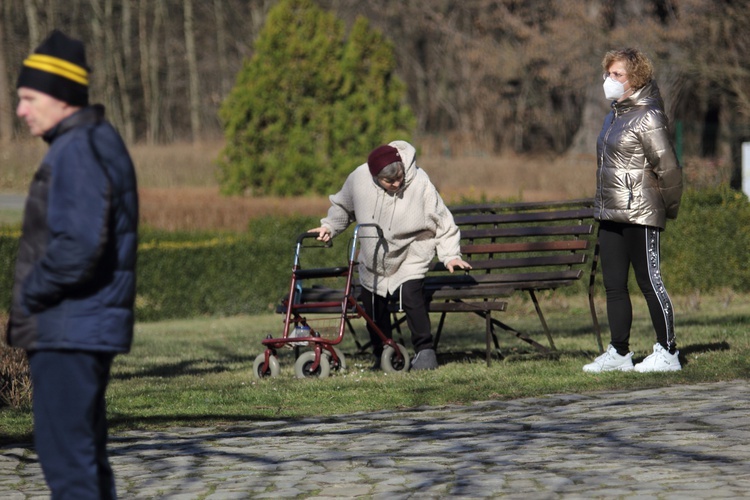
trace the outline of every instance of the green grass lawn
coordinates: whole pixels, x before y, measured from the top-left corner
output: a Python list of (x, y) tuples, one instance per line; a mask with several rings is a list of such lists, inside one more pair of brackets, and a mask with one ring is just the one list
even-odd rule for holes
[[(541, 356), (527, 344), (500, 330), (498, 334), (504, 358), (487, 367), (484, 358), (484, 319), (463, 313), (449, 317), (439, 348), (440, 370), (391, 375), (369, 371), (370, 355), (357, 355), (353, 338), (347, 334), (340, 346), (347, 358), (348, 370), (325, 379), (294, 379), (292, 350), (280, 351), (281, 376), (256, 381), (252, 373), (253, 360), (262, 350), (261, 340), (267, 335), (281, 336), (282, 323), (279, 315), (198, 319), (137, 324), (133, 352), (116, 358), (108, 397), (110, 421), (113, 431), (184, 426), (229, 425), (260, 420), (330, 415), (434, 405), (462, 404), (483, 400), (500, 400), (548, 394), (631, 389), (745, 378), (750, 377), (750, 344), (747, 333), (750, 322), (750, 297), (730, 293), (674, 298), (683, 371), (667, 374), (608, 373), (596, 375), (582, 373), (581, 367), (599, 353), (590, 325), (586, 297), (555, 295), (541, 297), (557, 349), (554, 356)], [(519, 296), (512, 299), (507, 313), (500, 313), (501, 318), (545, 345), (546, 341), (531, 304)], [(31, 431), (30, 409), (0, 409), (0, 442), (28, 441)], [(655, 340), (642, 297), (634, 296), (635, 318), (631, 342), (637, 362), (650, 353)], [(598, 305), (606, 345), (609, 337), (602, 301)], [(363, 325), (357, 322), (359, 340), (366, 340)], [(411, 353), (411, 343), (407, 337), (404, 343)]]

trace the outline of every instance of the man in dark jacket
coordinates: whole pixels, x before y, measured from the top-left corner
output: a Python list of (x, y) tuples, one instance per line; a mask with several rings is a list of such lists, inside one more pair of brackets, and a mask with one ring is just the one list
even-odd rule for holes
[(23, 64), (17, 84), (19, 102), (16, 115), (27, 123), (32, 135), (42, 137), (50, 146), (30, 185), (16, 265), (12, 308), (8, 330), (8, 344), (27, 350), (32, 380), (35, 447), (53, 498), (115, 498), (115, 480), (106, 454), (107, 432), (105, 397), (113, 357), (129, 351), (132, 341), (138, 211), (136, 180), (132, 161), (119, 134), (104, 118), (103, 106), (88, 106), (88, 71), (83, 43), (54, 30)]

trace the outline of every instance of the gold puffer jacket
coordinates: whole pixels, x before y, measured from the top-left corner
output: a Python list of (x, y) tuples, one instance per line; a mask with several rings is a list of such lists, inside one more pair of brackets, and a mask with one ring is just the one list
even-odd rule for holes
[(595, 215), (596, 219), (664, 228), (667, 220), (677, 218), (682, 191), (682, 171), (677, 159), (668, 129), (668, 121), (656, 82), (652, 81), (622, 101), (612, 103), (612, 110), (607, 116), (597, 142), (597, 187), (595, 199)]

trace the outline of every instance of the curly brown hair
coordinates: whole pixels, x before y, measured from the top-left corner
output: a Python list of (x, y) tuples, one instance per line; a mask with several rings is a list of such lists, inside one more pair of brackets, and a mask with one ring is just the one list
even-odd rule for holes
[(624, 48), (626, 49), (608, 51), (605, 55), (602, 61), (602, 67), (605, 74), (614, 61), (619, 61), (624, 63), (628, 74), (628, 80), (632, 88), (639, 89), (643, 87), (653, 79), (653, 65), (647, 56), (637, 49), (633, 48)]

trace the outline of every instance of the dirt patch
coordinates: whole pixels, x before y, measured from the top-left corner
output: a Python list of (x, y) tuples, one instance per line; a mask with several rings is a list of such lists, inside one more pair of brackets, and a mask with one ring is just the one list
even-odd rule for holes
[(251, 219), (268, 215), (313, 215), (324, 216), (329, 206), (328, 197), (297, 197), (288, 199), (271, 197), (252, 198), (222, 196), (217, 187), (182, 187), (178, 188), (140, 188), (141, 223), (148, 227), (167, 230), (222, 230), (243, 231), (247, 229), (248, 223)]

